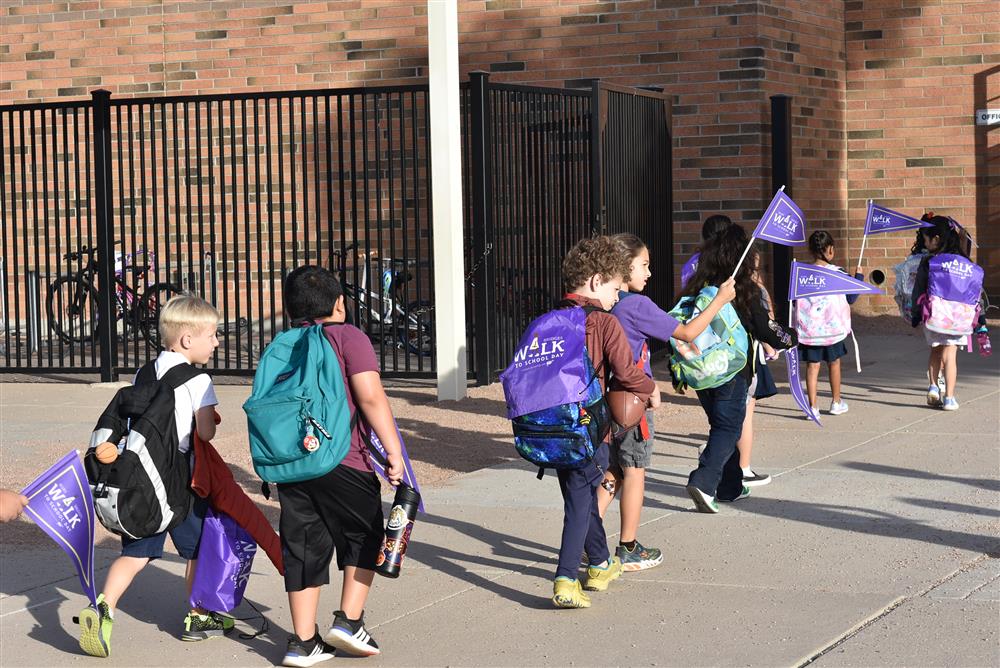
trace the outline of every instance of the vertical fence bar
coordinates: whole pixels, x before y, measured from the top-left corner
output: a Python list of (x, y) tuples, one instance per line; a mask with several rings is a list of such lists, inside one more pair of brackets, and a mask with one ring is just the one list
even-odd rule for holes
[(489, 75), (485, 72), (477, 71), (470, 74), (471, 86), (469, 97), (471, 112), (471, 124), (469, 139), (471, 144), (472, 226), (473, 265), (469, 269), (475, 282), (475, 366), (476, 382), (484, 386), (492, 381), (494, 366), (491, 341), (496, 335), (495, 285), (496, 281), (495, 258), (492, 253), (494, 237), (492, 201), (492, 161), (491, 120), (488, 93)]
[(606, 226), (603, 209), (603, 194), (601, 164), (601, 119), (606, 110), (602, 108), (602, 99), (600, 81), (596, 79), (591, 83), (590, 116), (590, 178), (591, 216), (592, 234), (601, 234), (605, 232)]
[(115, 364), (117, 358), (114, 303), (114, 239), (112, 201), (112, 180), (110, 92), (106, 90), (93, 91), (93, 143), (96, 217), (97, 221), (98, 277), (98, 344), (100, 348), (100, 374), (102, 382), (112, 382), (116, 379)]

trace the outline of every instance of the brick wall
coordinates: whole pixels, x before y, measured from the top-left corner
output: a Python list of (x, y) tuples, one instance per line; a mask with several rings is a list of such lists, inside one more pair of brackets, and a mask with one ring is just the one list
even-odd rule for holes
[[(685, 258), (696, 245), (701, 219), (719, 210), (751, 225), (770, 196), (769, 95), (781, 93), (793, 96), (793, 191), (814, 229), (827, 228), (840, 240), (840, 260), (857, 257), (865, 198), (873, 196), (911, 214), (932, 206), (965, 222), (996, 220), (1000, 206), (989, 198), (988, 154), (996, 155), (996, 141), (972, 126), (972, 112), (979, 101), (997, 96), (999, 5), (993, 0), (699, 0), (487, 0), (459, 2), (460, 55), (463, 74), (476, 69), (492, 71), (495, 80), (563, 85), (594, 77), (629, 85), (662, 85), (674, 96), (676, 256)], [(424, 2), (351, 2), (119, 0), (56, 2), (9, 0), (2, 7), (0, 100), (4, 103), (82, 95), (99, 86), (121, 95), (316, 88), (413, 80), (426, 76), (426, 19)], [(886, 268), (907, 242), (898, 234), (870, 241), (870, 267)], [(986, 253), (996, 253), (996, 224), (979, 234)]]
[[(915, 216), (929, 210), (951, 216), (972, 229), (980, 248), (974, 257), (987, 271), (987, 285), (992, 294), (1000, 292), (1000, 131), (974, 125), (974, 110), (994, 106), (1000, 95), (1000, 4), (994, 0), (847, 1), (845, 18), (848, 74), (847, 98), (848, 206), (851, 220), (862, 220), (868, 197)], [(913, 234), (897, 233), (871, 237), (866, 255), (869, 268), (888, 269), (913, 241)]]

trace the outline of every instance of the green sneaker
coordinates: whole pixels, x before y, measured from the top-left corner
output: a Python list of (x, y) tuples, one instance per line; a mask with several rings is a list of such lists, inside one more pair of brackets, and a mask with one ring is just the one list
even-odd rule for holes
[(656, 548), (648, 548), (636, 541), (635, 548), (630, 552), (624, 545), (619, 545), (616, 550), (616, 557), (620, 559), (622, 563), (622, 570), (625, 572), (634, 572), (653, 568), (661, 564), (663, 560), (663, 556), (661, 550)]
[(79, 643), (81, 649), (90, 656), (105, 658), (110, 655), (110, 641), (113, 625), (113, 621), (108, 604), (104, 600), (103, 593), (97, 597), (97, 608), (89, 606), (82, 611), (78, 617), (74, 617), (74, 622), (80, 623), (81, 631)]
[(622, 560), (617, 556), (613, 556), (609, 561), (608, 565), (603, 567), (590, 565), (587, 572), (588, 576), (583, 586), (584, 590), (595, 591), (602, 591), (606, 590), (611, 582), (621, 576), (622, 572)]
[(189, 612), (184, 621), (184, 630), (180, 638), (185, 641), (199, 641), (230, 633), (235, 626), (234, 618), (214, 612), (205, 615)]
[(555, 579), (553, 587), (554, 594), (552, 600), (555, 606), (561, 608), (585, 608), (590, 607), (591, 603), (589, 596), (582, 589), (579, 580), (571, 580), (565, 577), (559, 577)]
[(687, 485), (686, 490), (694, 502), (697, 511), (704, 513), (718, 513), (719, 509), (715, 498), (706, 494), (694, 485)]

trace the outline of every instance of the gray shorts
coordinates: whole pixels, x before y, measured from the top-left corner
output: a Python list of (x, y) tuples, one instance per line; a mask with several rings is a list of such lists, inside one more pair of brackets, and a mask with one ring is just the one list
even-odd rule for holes
[(613, 469), (630, 468), (647, 468), (651, 465), (654, 437), (653, 411), (646, 410), (646, 417), (649, 427), (650, 439), (643, 440), (639, 426), (630, 429), (613, 438), (610, 445), (610, 465)]

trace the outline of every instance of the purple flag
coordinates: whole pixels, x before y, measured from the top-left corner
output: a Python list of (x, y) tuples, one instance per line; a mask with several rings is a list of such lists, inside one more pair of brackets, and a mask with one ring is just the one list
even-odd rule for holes
[[(399, 439), (404, 469), (403, 482), (412, 488), (419, 494), (419, 487), (403, 440), (400, 433), (397, 424), (396, 431)], [(375, 431), (365, 424), (362, 428), (366, 430), (369, 443), (372, 448), (377, 449), (383, 460), (386, 456), (386, 452)], [(369, 458), (374, 469), (379, 475), (388, 481), (386, 470), (379, 458), (371, 453), (369, 453)], [(421, 494), (421, 499), (418, 508), (421, 512), (425, 512)]]
[(700, 253), (695, 253), (683, 266), (681, 270), (681, 286), (686, 285), (697, 269), (700, 256)]
[(862, 281), (849, 276), (838, 269), (803, 263), (793, 260), (791, 270), (791, 279), (789, 285), (788, 299), (792, 301), (796, 299), (835, 294), (883, 294), (883, 291)]
[(91, 490), (78, 453), (73, 450), (26, 487), (21, 493), (30, 500), (25, 510), (30, 516), (70, 557), (77, 570), (83, 590), (95, 607), (97, 597), (94, 582), (93, 560), (94, 554), (94, 525), (95, 517)]
[(918, 229), (924, 227), (932, 227), (931, 224), (897, 212), (869, 201), (864, 230), (865, 235), (904, 230)]
[(775, 243), (788, 246), (801, 245), (806, 242), (805, 231), (805, 218), (802, 211), (781, 188), (774, 196), (771, 202), (753, 233), (752, 237), (766, 240)]
[(818, 417), (811, 408), (807, 398), (803, 392), (800, 377), (800, 364), (798, 356), (798, 346), (794, 346), (786, 351), (786, 362), (791, 393), (796, 403), (804, 413), (818, 425), (822, 426)]

